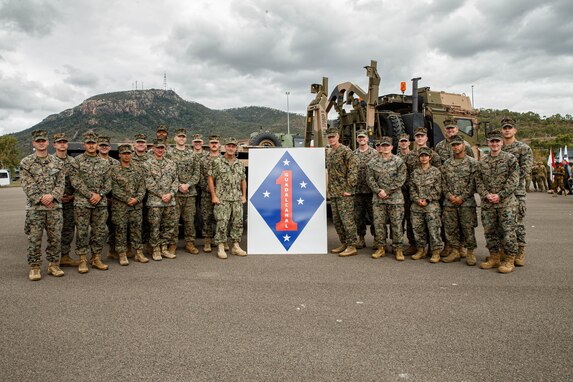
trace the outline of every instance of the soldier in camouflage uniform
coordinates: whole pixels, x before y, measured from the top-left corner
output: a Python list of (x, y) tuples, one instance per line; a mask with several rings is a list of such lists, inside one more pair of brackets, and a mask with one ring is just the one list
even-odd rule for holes
[(209, 152), (203, 149), (203, 144), (204, 142), (201, 134), (194, 134), (192, 140), (193, 152), (201, 157), (205, 157), (205, 156), (209, 155)]
[(116, 250), (118, 254), (120, 265), (128, 265), (129, 263), (126, 253), (128, 249), (128, 231), (130, 235), (131, 248), (136, 250), (135, 261), (147, 263), (148, 259), (143, 255), (143, 251), (141, 239), (142, 225), (142, 202), (146, 192), (145, 174), (142, 167), (132, 164), (132, 149), (130, 145), (123, 144), (118, 147), (120, 158), (120, 163), (113, 166), (111, 170), (113, 203), (112, 204), (112, 216), (113, 222), (116, 232)]
[(358, 238), (357, 248), (365, 248), (365, 242), (366, 226), (370, 225), (372, 235), (375, 236), (375, 232), (373, 222), (372, 199), (373, 195), (367, 182), (366, 170), (367, 164), (371, 159), (378, 157), (377, 151), (368, 145), (368, 134), (366, 130), (361, 130), (357, 132), (357, 140), (358, 146), (354, 152), (357, 159), (358, 167), (356, 191), (354, 198), (354, 214), (357, 228)]
[[(179, 183), (177, 193), (175, 197), (176, 201), (176, 217), (178, 222), (181, 217), (184, 225), (185, 239), (186, 244), (185, 249), (188, 253), (197, 254), (200, 252), (195, 245), (195, 238), (196, 234), (195, 229), (196, 199), (197, 192), (196, 187), (199, 181), (200, 173), (200, 157), (185, 146), (187, 133), (185, 129), (177, 129), (175, 137), (176, 146), (167, 151), (166, 158), (173, 160), (176, 164)], [(174, 242), (169, 248), (169, 252), (174, 253), (176, 249), (176, 244), (178, 240), (178, 229), (175, 229)]]
[(342, 245), (331, 250), (332, 253), (338, 253), (341, 257), (356, 255), (357, 235), (357, 230), (354, 218), (354, 195), (356, 188), (358, 169), (357, 160), (351, 149), (341, 144), (339, 140), (338, 130), (335, 128), (329, 128), (326, 133), (330, 148), (326, 158), (326, 163), (328, 174), (328, 191), (330, 199), (334, 225)]
[(67, 154), (68, 146), (68, 139), (64, 133), (57, 133), (53, 135), (53, 146), (55, 150), (55, 157), (61, 160), (66, 171), (66, 176), (64, 193), (61, 199), (62, 205), (63, 224), (61, 238), (61, 248), (60, 267), (75, 267), (79, 266), (79, 261), (70, 257), (71, 248), (71, 244), (73, 240), (75, 231), (74, 212), (73, 199), (74, 201), (74, 190), (71, 184), (70, 175), (69, 175), (72, 170), (72, 164), (75, 159)]
[[(112, 214), (112, 198), (111, 191), (106, 195), (107, 201), (108, 217), (106, 223), (108, 230), (108, 246), (109, 244), (108, 258), (118, 259), (117, 253), (115, 247), (115, 228), (113, 223)], [(118, 160), (108, 155), (111, 150), (111, 143), (110, 137), (106, 136), (98, 136), (97, 140), (98, 150), (98, 154), (100, 158), (108, 162), (111, 167), (120, 163)]]
[(475, 228), (477, 224), (476, 202), (475, 198), (477, 162), (474, 158), (467, 155), (463, 138), (457, 135), (450, 137), (450, 143), (454, 157), (447, 159), (441, 168), (444, 199), (442, 215), (446, 241), (452, 250), (450, 254), (441, 260), (447, 263), (460, 260), (460, 250), (463, 244), (467, 249), (466, 264), (472, 266), (476, 264), (474, 250), (477, 246), (475, 235)]
[[(405, 254), (409, 256), (414, 255), (417, 251), (415, 240), (410, 217), (410, 201), (408, 181), (407, 178), (402, 187), (402, 191), (405, 203), (404, 204), (404, 217), (402, 227), (406, 234), (408, 240), (409, 246)], [(399, 137), (399, 149), (396, 155), (402, 159), (406, 163), (407, 159), (412, 151), (410, 148), (410, 139), (409, 134), (401, 134)]]
[(72, 167), (71, 179), (72, 185), (75, 189), (74, 204), (75, 219), (77, 232), (76, 241), (76, 251), (80, 258), (80, 263), (77, 270), (82, 274), (88, 272), (87, 255), (91, 254), (91, 267), (101, 270), (107, 270), (108, 266), (101, 261), (101, 255), (106, 237), (106, 221), (108, 216), (106, 195), (111, 189), (110, 163), (102, 159), (97, 155), (97, 136), (90, 130), (83, 135), (85, 152), (76, 157)]
[(539, 162), (538, 169), (539, 167), (538, 178), (538, 182), (540, 186), (540, 190), (543, 192), (547, 190), (548, 188), (548, 183), (547, 178), (548, 180), (548, 174), (547, 167), (543, 162)]
[(41, 280), (41, 251), (43, 231), (46, 230), (47, 238), (46, 257), (49, 263), (48, 273), (56, 277), (63, 276), (64, 272), (59, 268), (62, 225), (62, 210), (61, 199), (63, 195), (65, 186), (65, 171), (64, 164), (58, 159), (48, 153), (48, 133), (44, 130), (35, 130), (32, 134), (35, 153), (23, 158), (20, 164), (21, 185), (27, 197), (25, 231), (28, 239), (27, 260), (30, 267), (29, 277), (31, 281)]
[(413, 171), (409, 178), (411, 205), (411, 217), (416, 243), (418, 247), (417, 253), (411, 259), (416, 260), (423, 259), (426, 255), (425, 248), (429, 241), (432, 256), (430, 260), (431, 263), (436, 263), (440, 261), (440, 253), (443, 248), (443, 242), (441, 236), (441, 214), (440, 201), (442, 193), (441, 174), (439, 169), (431, 165), (430, 160), (432, 151), (426, 147), (422, 147), (417, 150), (420, 160), (420, 166)]
[(562, 194), (566, 196), (567, 192), (564, 185), (564, 180), (567, 175), (562, 163), (558, 162), (554, 171), (553, 172), (553, 186), (552, 184), (553, 196), (555, 197)]
[[(197, 133), (193, 135), (191, 144), (193, 152), (198, 155), (201, 163), (205, 157), (209, 156), (209, 151), (203, 149), (203, 144), (204, 142), (201, 134)], [(196, 186), (196, 211), (201, 211), (202, 205), (209, 203), (212, 205), (211, 200), (210, 194), (208, 190), (204, 194), (202, 188), (198, 183)], [(204, 227), (203, 217), (201, 213), (196, 213), (195, 218), (195, 227)], [(228, 250), (228, 245), (229, 244), (225, 243), (225, 249)], [(206, 247), (209, 249), (210, 245)], [(205, 183), (206, 181), (206, 175), (205, 177)]]
[[(439, 142), (435, 147), (435, 152), (440, 156), (442, 164), (443, 163), (454, 156), (451, 145), (451, 138), (454, 136), (462, 137), (459, 134), (459, 130), (456, 119), (447, 119), (444, 121), (445, 133), (445, 139)], [(468, 143), (464, 141), (464, 145), (466, 156), (471, 157), (475, 157), (473, 151)]]
[(227, 240), (227, 229), (230, 220), (231, 224), (230, 236), (233, 243), (231, 250), (231, 254), (239, 256), (246, 256), (247, 254), (239, 245), (243, 231), (243, 204), (246, 203), (246, 176), (244, 166), (235, 156), (238, 141), (234, 138), (228, 138), (225, 142), (225, 156), (214, 159), (208, 172), (208, 184), (214, 209), (214, 216), (216, 220), (216, 232), (214, 240), (214, 244), (218, 246), (218, 251), (217, 256), (222, 259), (226, 259), (225, 244)]
[(166, 145), (164, 141), (160, 140), (154, 140), (153, 156), (146, 163), (146, 186), (148, 193), (147, 208), (148, 206), (148, 219), (150, 226), (150, 242), (153, 252), (152, 256), (153, 260), (158, 261), (162, 260), (162, 257), (172, 259), (176, 258), (176, 254), (169, 251), (169, 245), (173, 243), (175, 230), (177, 226), (176, 205), (175, 197), (179, 184), (177, 173), (177, 164), (171, 160), (165, 158)]
[(217, 135), (211, 135), (209, 138), (209, 155), (202, 157), (200, 169), (200, 179), (198, 187), (202, 195), (206, 195), (200, 201), (200, 208), (202, 220), (202, 234), (204, 238), (204, 252), (209, 253), (212, 251), (211, 245), (213, 236), (213, 227), (216, 223), (213, 212), (213, 208), (214, 206), (209, 195), (210, 195), (208, 183), (208, 171), (213, 161), (220, 157), (220, 137)]
[(535, 191), (538, 192), (542, 192), (546, 191), (546, 178), (544, 170), (544, 166), (542, 162), (536, 162), (538, 163), (534, 163), (532, 170), (532, 179)]
[[(135, 142), (133, 146), (134, 150), (132, 157), (132, 164), (142, 169), (143, 173), (146, 173), (145, 165), (146, 161), (150, 159), (153, 154), (148, 154), (147, 143), (147, 138), (145, 134), (140, 133), (135, 135)], [(143, 244), (149, 246), (149, 226), (148, 217), (147, 200), (148, 196), (147, 189), (142, 203), (142, 214), (143, 218), (141, 238)], [(149, 255), (153, 252), (149, 250)]]
[(516, 189), (515, 195), (518, 201), (518, 209), (516, 222), (517, 226), (516, 234), (518, 246), (518, 253), (515, 259), (514, 264), (518, 266), (523, 266), (524, 262), (526, 242), (526, 229), (523, 221), (526, 214), (526, 178), (530, 176), (533, 164), (533, 153), (530, 147), (526, 144), (516, 139), (517, 128), (514, 120), (510, 118), (503, 118), (501, 122), (503, 141), (502, 150), (513, 154), (517, 159), (520, 169), (520, 174), (519, 183)]
[(387, 236), (387, 220), (391, 224), (392, 244), (396, 260), (400, 261), (404, 260), (402, 245), (403, 241), (404, 202), (402, 188), (407, 176), (406, 166), (402, 159), (392, 153), (392, 137), (382, 137), (381, 141), (376, 141), (375, 145), (378, 155), (367, 164), (367, 182), (373, 194), (372, 198), (375, 233), (374, 246), (377, 250), (370, 256), (375, 259), (385, 256), (385, 247)]
[[(490, 253), (488, 259), (480, 264), (480, 268), (485, 269), (498, 268), (498, 272), (505, 273), (513, 272), (514, 267), (514, 260), (518, 250), (516, 234), (516, 222), (518, 210), (518, 201), (515, 195), (519, 182), (520, 171), (519, 164), (515, 156), (502, 150), (502, 137), (499, 131), (494, 130), (489, 133), (487, 137), (490, 153), (486, 155), (479, 161), (476, 182), (477, 189), (481, 199), (481, 216), (487, 247)], [(500, 265), (500, 252), (503, 248), (505, 255), (504, 261)]]

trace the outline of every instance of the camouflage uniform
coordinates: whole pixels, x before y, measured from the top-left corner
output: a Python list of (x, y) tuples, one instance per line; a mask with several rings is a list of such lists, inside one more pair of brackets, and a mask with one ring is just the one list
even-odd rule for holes
[[(41, 265), (41, 250), (43, 231), (46, 230), (47, 236), (46, 258), (50, 262), (59, 264), (62, 226), (63, 224), (61, 198), (64, 194), (65, 182), (65, 169), (63, 163), (54, 156), (49, 154), (44, 158), (37, 157), (35, 153), (24, 158), (20, 163), (21, 186), (27, 197), (26, 211), (25, 232), (28, 238), (27, 259), (29, 266)], [(51, 194), (54, 198), (52, 207), (47, 207), (41, 203), (41, 196)]]
[(328, 172), (328, 190), (331, 204), (334, 226), (342, 244), (349, 246), (355, 247), (357, 243), (357, 230), (354, 218), (354, 196), (342, 196), (346, 192), (354, 195), (356, 188), (358, 169), (357, 160), (351, 149), (341, 144), (338, 148), (329, 150), (326, 159), (326, 164)]
[[(490, 252), (499, 252), (500, 249), (504, 249), (506, 255), (516, 256), (517, 252), (516, 223), (518, 202), (515, 196), (515, 191), (519, 183), (520, 168), (516, 158), (511, 154), (501, 151), (498, 156), (485, 155), (478, 163), (478, 169), (476, 181), (477, 189), (481, 199), (481, 217), (486, 241), (486, 245)], [(498, 194), (501, 202), (494, 204), (487, 200), (487, 194)]]
[(357, 148), (354, 152), (357, 159), (358, 167), (356, 190), (354, 198), (354, 213), (358, 236), (360, 237), (364, 237), (366, 233), (366, 225), (371, 225), (371, 232), (374, 236), (372, 201), (373, 195), (367, 181), (367, 163), (372, 159), (378, 157), (377, 151), (373, 147), (369, 147), (366, 151), (362, 152)]
[(558, 192), (565, 192), (566, 195), (566, 190), (564, 184), (564, 179), (566, 175), (566, 172), (562, 165), (560, 165), (556, 167), (556, 168), (553, 172), (554, 179), (552, 188), (555, 196), (556, 194), (557, 196)]
[[(128, 228), (132, 248), (136, 250), (142, 250), (141, 234), (142, 230), (142, 203), (146, 190), (145, 175), (140, 167), (132, 164), (127, 168), (118, 163), (111, 168), (112, 188), (113, 203), (112, 206), (112, 216), (116, 237), (115, 248), (118, 253), (125, 253), (128, 248)], [(128, 205), (128, 202), (131, 198), (134, 198), (139, 202), (133, 206)]]
[[(469, 249), (475, 249), (477, 246), (475, 235), (475, 227), (477, 227), (477, 222), (476, 202), (474, 194), (476, 193), (476, 181), (477, 161), (472, 157), (467, 157), (460, 159), (450, 158), (441, 166), (442, 178), (442, 184), (444, 197), (443, 212), (443, 225), (447, 244), (458, 249), (462, 246)], [(462, 200), (462, 204), (457, 206), (448, 199), (452, 196), (459, 196)]]
[[(73, 240), (75, 231), (74, 206), (73, 199), (65, 203), (62, 203), (63, 224), (61, 236), (61, 255), (68, 255), (71, 251), (71, 244)], [(66, 172), (65, 181), (64, 196), (73, 196), (75, 191), (71, 183), (70, 173), (72, 172), (73, 163), (75, 159), (67, 154), (66, 158), (60, 158), (56, 156), (63, 164)]]
[[(106, 194), (111, 191), (111, 185), (110, 166), (108, 161), (103, 160), (98, 156), (90, 156), (84, 153), (76, 157), (72, 167), (71, 181), (72, 185), (75, 189), (74, 206), (75, 218), (77, 233), (76, 242), (76, 253), (81, 256), (86, 256), (91, 253), (93, 255), (100, 255), (104, 245), (106, 237), (106, 223), (108, 216)], [(94, 206), (89, 201), (92, 192), (98, 194), (102, 197), (98, 204)], [(91, 228), (91, 239), (90, 236), (90, 226)]]
[[(428, 243), (429, 238), (430, 249), (434, 251), (443, 249), (443, 242), (441, 238), (441, 211), (439, 203), (442, 191), (441, 176), (440, 170), (436, 167), (430, 166), (428, 169), (416, 168), (410, 176), (409, 180), (411, 204), (411, 217), (417, 248), (424, 248)], [(418, 201), (425, 199), (429, 203), (425, 206), (419, 206)]]
[(200, 165), (200, 178), (197, 189), (201, 191), (197, 193), (202, 195), (200, 202), (200, 209), (202, 221), (202, 234), (204, 238), (213, 238), (213, 227), (216, 223), (213, 212), (214, 206), (211, 200), (208, 185), (208, 171), (214, 161), (221, 156), (212, 157), (208, 155), (201, 158)]
[[(147, 202), (148, 194), (146, 189), (144, 198), (142, 204), (142, 228), (141, 239), (143, 244), (149, 243), (149, 228), (148, 215)], [(147, 152), (142, 155), (138, 155), (134, 150), (131, 163), (142, 171), (143, 174), (146, 174), (146, 168), (145, 164), (151, 157)], [(136, 141), (146, 141), (146, 136), (143, 134), (137, 134), (135, 137)]]
[[(177, 165), (173, 161), (163, 158), (160, 161), (153, 156), (146, 163), (146, 186), (148, 193), (147, 205), (148, 209), (148, 219), (150, 227), (150, 246), (157, 247), (164, 245), (175, 244), (174, 240), (177, 223), (175, 195), (179, 185), (177, 173)], [(169, 203), (164, 203), (161, 196), (165, 194), (171, 194), (172, 197)]]
[[(113, 200), (112, 196), (111, 191), (106, 195), (107, 200), (107, 204), (108, 216), (106, 223), (108, 230), (108, 244), (111, 252), (116, 252), (116, 229), (113, 220), (113, 212), (112, 214), (113, 208), (112, 209)], [(107, 157), (109, 158), (105, 159), (110, 165), (110, 170), (114, 166), (120, 163), (117, 159), (111, 157)]]
[(547, 180), (548, 176), (547, 166), (544, 163), (540, 162), (538, 166), (538, 182), (541, 188), (541, 191), (546, 191), (548, 188), (548, 184)]
[[(404, 216), (404, 200), (402, 192), (402, 187), (407, 177), (407, 173), (406, 166), (402, 159), (393, 154), (388, 160), (379, 155), (367, 163), (367, 181), (370, 188), (373, 193), (372, 201), (375, 232), (374, 247), (379, 248), (384, 246), (387, 238), (387, 230), (386, 225), (388, 220), (391, 226), (392, 242), (393, 249), (401, 249), (403, 244), (403, 228), (402, 224)], [(386, 200), (378, 197), (380, 190), (384, 190), (389, 196)]]
[[(242, 191), (242, 182), (246, 180), (245, 167), (236, 157), (231, 164), (225, 157), (219, 157), (211, 161), (211, 166), (208, 171), (208, 175), (213, 178), (215, 189), (215, 193), (219, 199), (220, 204), (214, 206), (213, 210), (216, 223), (216, 231), (213, 243), (217, 245), (227, 242), (227, 227), (231, 222), (230, 236), (233, 242), (240, 242), (243, 231), (243, 214)], [(204, 197), (208, 196), (205, 193)]]

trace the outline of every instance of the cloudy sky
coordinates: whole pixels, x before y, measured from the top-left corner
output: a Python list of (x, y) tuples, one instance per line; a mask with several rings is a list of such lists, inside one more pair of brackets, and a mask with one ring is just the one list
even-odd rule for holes
[(136, 80), (139, 88), (163, 88), (163, 75), (167, 72), (167, 86), (185, 99), (217, 109), (256, 105), (286, 110), (286, 91), (290, 92), (290, 111), (303, 113), (313, 97), (309, 92), (310, 83), (320, 83), (323, 76), (329, 77), (330, 91), (338, 82), (351, 81), (366, 89), (367, 81), (363, 67), (375, 58), (381, 78), (381, 94), (399, 92), (399, 83), (417, 76), (423, 77), (420, 85), (439, 90), (470, 94), (473, 84), (475, 107), (537, 112), (542, 116), (573, 114), (573, 0), (408, 0), (288, 0), (193, 0), (0, 0), (0, 135), (29, 128), (47, 116), (78, 105), (86, 98), (100, 93), (134, 89)]

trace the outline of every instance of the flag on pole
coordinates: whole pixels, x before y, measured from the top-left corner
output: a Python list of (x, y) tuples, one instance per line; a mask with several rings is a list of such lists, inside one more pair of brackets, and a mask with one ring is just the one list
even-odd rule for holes
[(558, 159), (558, 163), (561, 163), (563, 160), (563, 155), (562, 148), (560, 148), (559, 151)]
[(549, 167), (549, 179), (552, 180), (553, 176), (553, 169), (555, 168), (555, 164), (553, 152), (552, 148), (550, 148), (549, 156), (548, 157), (547, 164)]
[(571, 170), (568, 155), (568, 151), (567, 146), (565, 146), (563, 152), (564, 152), (563, 157), (564, 166), (569, 177), (570, 175), (571, 177)]

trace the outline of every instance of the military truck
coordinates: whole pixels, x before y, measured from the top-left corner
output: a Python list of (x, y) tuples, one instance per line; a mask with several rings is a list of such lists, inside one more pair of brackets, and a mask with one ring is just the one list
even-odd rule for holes
[(412, 79), (412, 95), (405, 95), (406, 83), (401, 83), (401, 94), (390, 94), (379, 96), (380, 77), (377, 71), (377, 61), (372, 60), (370, 65), (364, 67), (368, 78), (368, 92), (356, 85), (348, 81), (337, 85), (328, 96), (328, 77), (323, 77), (322, 84), (311, 84), (311, 92), (316, 95), (307, 108), (307, 116), (304, 146), (309, 147), (325, 147), (326, 143), (324, 134), (328, 125), (328, 114), (333, 108), (338, 114), (333, 126), (338, 128), (342, 143), (352, 148), (356, 148), (356, 132), (362, 129), (367, 130), (372, 141), (383, 136), (393, 136), (394, 150), (397, 150), (399, 134), (408, 133), (412, 141), (415, 128), (424, 127), (428, 128), (429, 146), (433, 147), (444, 138), (444, 120), (452, 118), (456, 120), (460, 133), (466, 141), (470, 143), (477, 155), (478, 131), (478, 112), (472, 108), (469, 97), (465, 95), (432, 90), (428, 87), (418, 88), (420, 77)]

